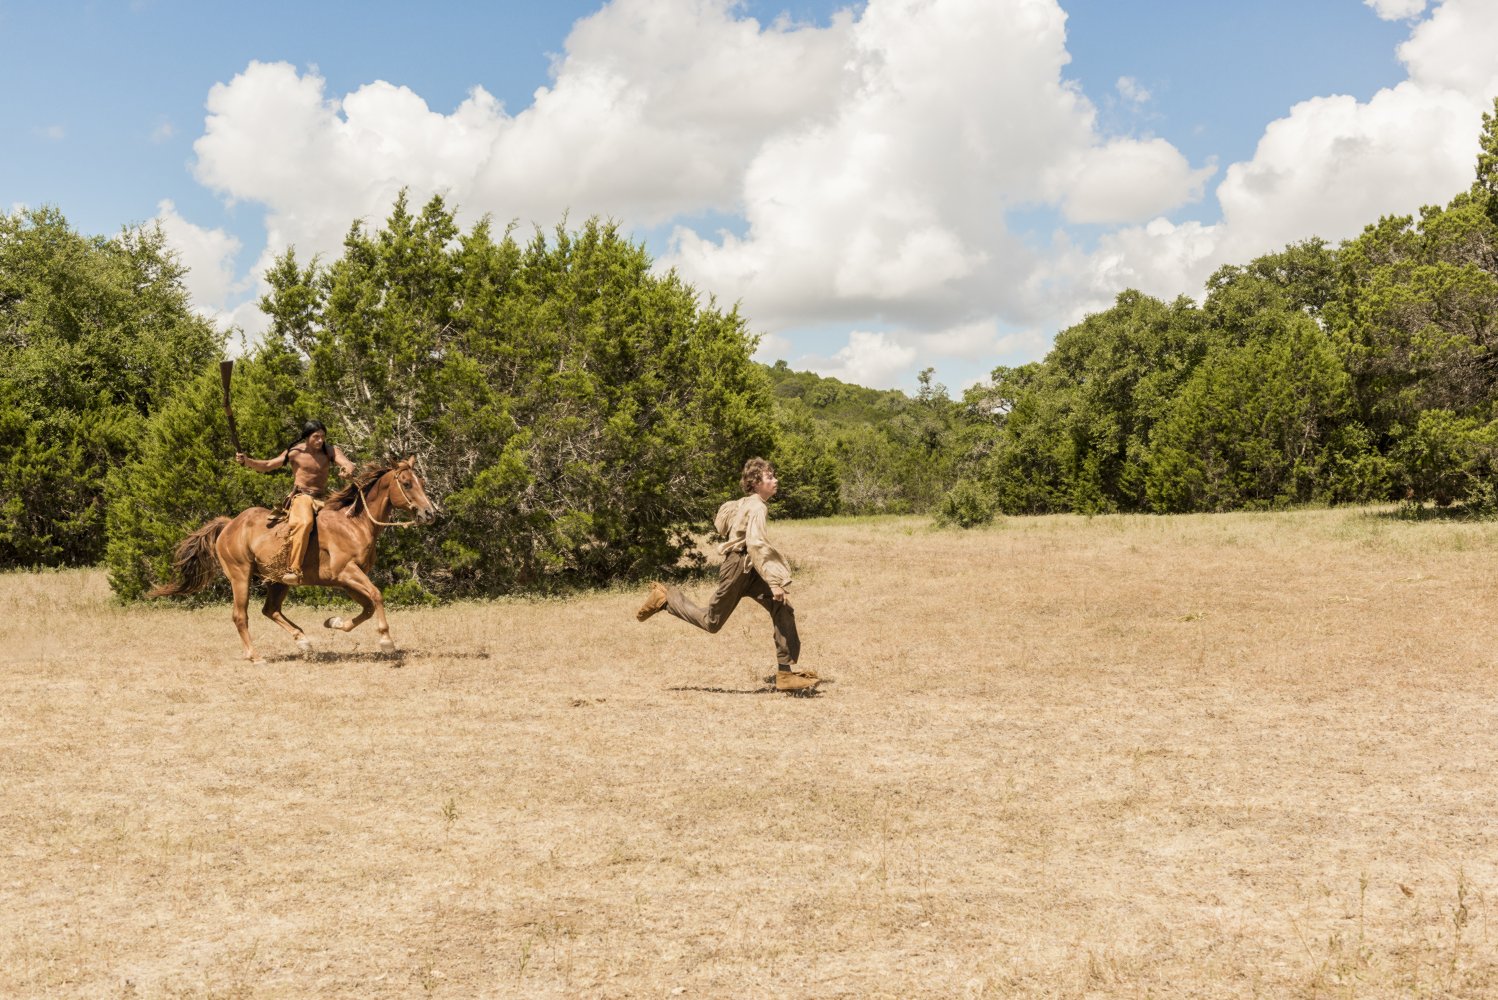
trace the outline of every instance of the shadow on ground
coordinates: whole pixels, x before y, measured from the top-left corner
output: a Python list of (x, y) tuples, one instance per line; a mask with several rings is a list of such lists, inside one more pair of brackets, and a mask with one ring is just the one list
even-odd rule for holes
[(1479, 522), (1493, 519), (1492, 514), (1480, 507), (1470, 505), (1456, 504), (1444, 507), (1438, 506), (1429, 506), (1406, 503), (1393, 508), (1369, 511), (1361, 516), (1370, 519), (1419, 523), (1430, 522), (1436, 523), (1449, 522)]
[(675, 686), (665, 689), (672, 692), (692, 692), (737, 695), (773, 695), (777, 694), (789, 697), (811, 698), (820, 697), (822, 687), (834, 683), (824, 679), (816, 687), (795, 691), (777, 691), (772, 680), (760, 687), (749, 689), (740, 689), (715, 686)]
[(398, 666), (403, 665), (408, 658), (419, 658), (429, 655), (445, 660), (487, 660), (491, 658), (487, 651), (443, 651), (437, 654), (431, 654), (419, 649), (399, 649), (387, 652), (376, 650), (357, 650), (347, 651), (315, 650), (306, 653), (296, 652), (271, 655), (266, 657), (266, 661), (276, 663), (299, 661), (315, 663), (360, 663), (383, 662)]

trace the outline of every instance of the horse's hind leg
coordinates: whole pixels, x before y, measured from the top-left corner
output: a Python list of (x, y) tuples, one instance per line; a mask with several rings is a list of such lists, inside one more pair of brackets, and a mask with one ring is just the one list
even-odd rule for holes
[(299, 627), (282, 613), (282, 605), (290, 589), (285, 583), (272, 583), (267, 586), (266, 599), (262, 607), (262, 614), (291, 634), (301, 652), (306, 653), (311, 652), (313, 646)]

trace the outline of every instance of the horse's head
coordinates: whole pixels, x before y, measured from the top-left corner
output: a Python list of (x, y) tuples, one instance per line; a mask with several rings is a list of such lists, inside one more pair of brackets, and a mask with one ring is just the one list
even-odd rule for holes
[(425, 495), (424, 484), (413, 468), (413, 457), (406, 457), (397, 462), (385, 475), (389, 480), (389, 498), (394, 507), (412, 512), (418, 521), (425, 523), (432, 521), (438, 515), (438, 507)]

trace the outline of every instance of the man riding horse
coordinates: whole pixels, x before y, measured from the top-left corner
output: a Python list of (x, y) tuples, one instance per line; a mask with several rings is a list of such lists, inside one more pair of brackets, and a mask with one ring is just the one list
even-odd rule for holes
[[(373, 567), (376, 543), (384, 528), (412, 523), (390, 519), (397, 510), (407, 511), (419, 522), (429, 522), (438, 514), (409, 456), (382, 466), (372, 465), (357, 473), (343, 489), (326, 499), (327, 513), (343, 515), (321, 518), (316, 545), (308, 552), (304, 566), (305, 584), (341, 589), (362, 606), (359, 615), (349, 620), (337, 615), (324, 621), (324, 627), (346, 633), (374, 617), (381, 651), (394, 650), (381, 592), (367, 573)], [(292, 585), (280, 576), (286, 570), (286, 532), (271, 526), (272, 510), (255, 505), (232, 518), (218, 515), (187, 536), (174, 552), (171, 579), (148, 592), (150, 597), (183, 597), (203, 591), (222, 570), (233, 590), (233, 619), (243, 644), (245, 659), (260, 663), (250, 638), (247, 609), (253, 579), (266, 580), (262, 614), (287, 631), (305, 653), (312, 647), (304, 632), (281, 610)], [(255, 464), (265, 469), (298, 458), (297, 448), (290, 448), (276, 459)], [(336, 451), (329, 461), (338, 462)]]
[(271, 472), (289, 464), (293, 471), (293, 489), (281, 506), (287, 517), (289, 536), (289, 552), (281, 582), (291, 585), (302, 585), (302, 565), (317, 512), (324, 506), (331, 467), (336, 464), (343, 478), (352, 479), (356, 468), (337, 446), (329, 443), (325, 426), (318, 420), (310, 420), (303, 424), (301, 437), (273, 458), (265, 460), (251, 458), (236, 451), (235, 462), (254, 471)]

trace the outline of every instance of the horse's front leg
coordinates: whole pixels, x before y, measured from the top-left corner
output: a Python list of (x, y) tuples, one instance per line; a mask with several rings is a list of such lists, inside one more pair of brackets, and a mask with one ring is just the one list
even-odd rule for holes
[(248, 604), (250, 585), (248, 574), (236, 574), (230, 577), (233, 595), (232, 618), (242, 641), (244, 652), (244, 659), (259, 664), (264, 662), (256, 653), (251, 641), (248, 626)]
[(289, 592), (289, 586), (283, 583), (273, 583), (268, 585), (266, 598), (262, 608), (262, 614), (277, 624), (292, 635), (300, 651), (305, 654), (312, 651), (312, 645), (302, 630), (282, 612), (283, 601)]
[(351, 563), (337, 576), (337, 582), (347, 590), (361, 605), (361, 613), (347, 623), (339, 616), (331, 617), (324, 622), (325, 627), (349, 632), (373, 616), (380, 636), (379, 647), (382, 652), (394, 651), (395, 645), (390, 636), (381, 593), (358, 565)]

